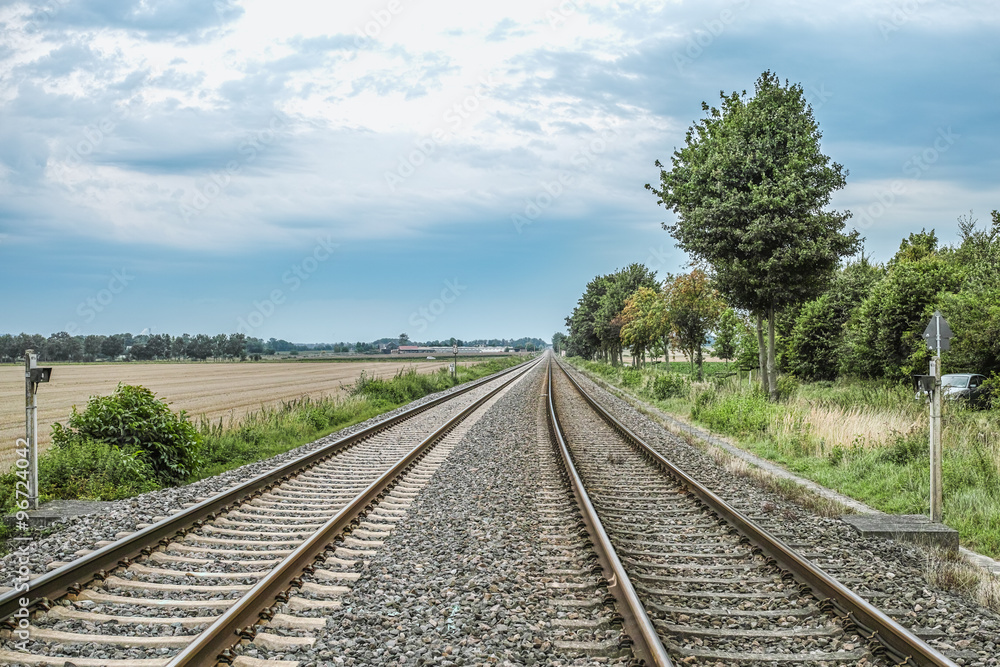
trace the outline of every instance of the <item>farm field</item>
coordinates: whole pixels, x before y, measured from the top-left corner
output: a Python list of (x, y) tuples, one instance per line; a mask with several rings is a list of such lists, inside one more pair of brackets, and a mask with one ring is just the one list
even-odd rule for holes
[[(82, 410), (90, 396), (110, 394), (119, 382), (143, 385), (170, 404), (173, 411), (186, 410), (193, 422), (203, 415), (211, 420), (238, 418), (265, 405), (273, 405), (307, 395), (316, 397), (340, 394), (343, 386), (352, 384), (362, 371), (376, 378), (391, 377), (401, 370), (416, 366), (419, 373), (429, 373), (448, 366), (449, 360), (398, 359), (390, 361), (287, 363), (139, 363), (55, 365), (51, 382), (40, 386), (38, 397), (39, 448), (45, 450), (53, 422), (66, 422), (74, 405)], [(24, 437), (24, 366), (17, 364), (0, 367), (0, 470), (7, 471), (15, 459), (14, 449), (16, 440)], [(475, 360), (459, 360), (460, 365), (475, 364)]]

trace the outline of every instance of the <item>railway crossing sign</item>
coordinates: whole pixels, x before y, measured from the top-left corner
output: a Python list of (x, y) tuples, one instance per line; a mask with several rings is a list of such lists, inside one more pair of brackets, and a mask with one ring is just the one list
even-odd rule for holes
[(940, 311), (935, 311), (930, 322), (924, 332), (923, 336), (929, 349), (936, 352), (939, 356), (941, 351), (946, 351), (950, 349), (950, 340), (954, 335), (947, 321), (943, 316)]

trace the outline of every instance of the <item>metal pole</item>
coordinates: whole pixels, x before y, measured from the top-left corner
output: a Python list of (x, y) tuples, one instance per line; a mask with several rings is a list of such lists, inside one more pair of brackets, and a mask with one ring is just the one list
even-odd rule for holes
[(942, 521), (943, 496), (942, 485), (941, 399), (941, 370), (940, 355), (931, 360), (930, 371), (935, 378), (931, 397), (930, 414), (930, 518), (932, 522), (938, 523)]
[(36, 356), (32, 348), (25, 351), (26, 429), (26, 439), (28, 447), (29, 469), (28, 489), (30, 509), (38, 509), (38, 462), (37, 439), (37, 415), (36, 386), (31, 380), (31, 370), (36, 367)]

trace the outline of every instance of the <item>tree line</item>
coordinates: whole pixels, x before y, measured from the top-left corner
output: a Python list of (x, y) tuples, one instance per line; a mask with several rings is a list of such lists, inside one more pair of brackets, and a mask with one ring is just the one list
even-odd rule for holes
[(941, 247), (934, 230), (910, 234), (887, 264), (874, 264), (864, 255), (859, 232), (844, 230), (851, 213), (826, 210), (833, 192), (845, 186), (848, 171), (820, 151), (820, 131), (800, 85), (783, 84), (769, 71), (756, 81), (755, 94), (722, 94), (719, 109), (702, 103), (706, 116), (687, 131), (684, 146), (675, 150), (669, 170), (658, 161), (659, 186), (646, 185), (660, 204), (676, 214), (676, 221), (662, 226), (692, 258), (692, 271), (660, 281), (646, 267), (637, 264), (591, 281), (566, 322), (570, 334), (558, 342), (571, 354), (621, 364), (623, 347), (631, 348), (634, 363), (642, 363), (647, 352), (659, 355), (670, 349), (681, 350), (698, 370), (706, 343), (713, 337), (715, 354), (759, 369), (763, 389), (776, 399), (778, 371), (813, 380), (829, 380), (841, 376), (897, 380), (926, 371), (930, 354), (921, 335), (934, 310), (942, 310), (957, 335), (942, 362), (949, 371), (999, 372), (1000, 362), (1000, 215), (994, 210), (991, 223), (982, 229), (971, 215), (958, 218), (959, 243)]
[[(308, 351), (331, 351), (335, 353), (378, 353), (395, 348), (402, 344), (417, 344), (436, 347), (450, 346), (452, 342), (432, 341), (425, 343), (398, 342), (398, 338), (384, 338), (372, 342), (305, 344), (295, 344), (283, 339), (249, 337), (242, 333), (209, 335), (204, 334), (172, 336), (168, 334), (142, 334), (120, 333), (108, 335), (71, 335), (66, 332), (58, 332), (46, 337), (40, 334), (0, 334), (0, 362), (15, 362), (23, 359), (26, 350), (34, 349), (40, 361), (60, 361), (83, 362), (106, 361), (191, 360), (242, 360), (274, 355), (285, 352), (293, 354)], [(546, 345), (541, 339), (527, 338), (517, 339), (482, 339), (474, 341), (458, 341), (459, 345), (483, 345), (524, 349), (530, 345), (534, 349), (540, 349)]]

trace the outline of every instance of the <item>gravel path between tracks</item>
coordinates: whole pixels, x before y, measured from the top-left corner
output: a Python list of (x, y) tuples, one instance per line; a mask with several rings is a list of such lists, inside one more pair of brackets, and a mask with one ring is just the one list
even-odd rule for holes
[(342, 607), (329, 613), (325, 632), (312, 648), (265, 656), (270, 659), (299, 660), (304, 667), (310, 665), (555, 665), (627, 663), (628, 657), (575, 657), (563, 654), (554, 646), (559, 633), (552, 621), (567, 614), (557, 608), (558, 589), (546, 588), (546, 552), (542, 547), (543, 522), (535, 512), (539, 470), (535, 415), (541, 393), (544, 365), (511, 388), (474, 424), (448, 460), (437, 472), (376, 555), (372, 556)]
[(964, 597), (932, 586), (927, 579), (927, 554), (919, 549), (900, 542), (860, 537), (854, 529), (839, 519), (818, 516), (719, 465), (709, 455), (666, 430), (623, 400), (607, 392), (577, 370), (569, 368), (574, 377), (612, 413), (667, 458), (704, 483), (725, 500), (811, 559), (823, 569), (961, 665), (1000, 666), (1000, 615), (972, 603)]
[(100, 513), (71, 518), (54, 526), (51, 534), (12, 546), (15, 550), (0, 559), (0, 569), (4, 574), (0, 582), (0, 594), (13, 585), (13, 579), (21, 568), (26, 568), (32, 579), (45, 574), (50, 563), (67, 562), (75, 559), (78, 551), (97, 549), (98, 542), (115, 540), (118, 533), (135, 532), (137, 524), (152, 523), (154, 518), (164, 516), (199, 498), (209, 497), (270, 470), (295, 458), (406, 410), (459, 390), (464, 384), (448, 390), (429, 395), (394, 410), (341, 430), (272, 458), (243, 466), (185, 486), (165, 489), (110, 503)]

